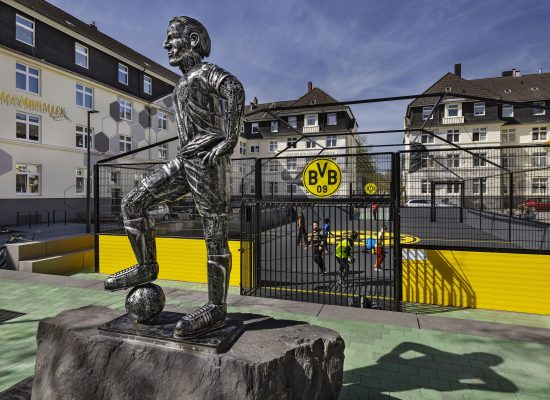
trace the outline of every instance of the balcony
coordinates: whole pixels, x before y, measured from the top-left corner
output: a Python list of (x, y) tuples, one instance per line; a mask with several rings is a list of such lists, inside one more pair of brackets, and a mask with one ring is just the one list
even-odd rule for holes
[(464, 116), (458, 116), (454, 117), (443, 117), (442, 122), (443, 125), (451, 125), (460, 124), (464, 123)]
[(313, 125), (311, 126), (304, 126), (303, 128), (303, 132), (304, 134), (309, 133), (318, 133), (319, 131), (319, 125)]

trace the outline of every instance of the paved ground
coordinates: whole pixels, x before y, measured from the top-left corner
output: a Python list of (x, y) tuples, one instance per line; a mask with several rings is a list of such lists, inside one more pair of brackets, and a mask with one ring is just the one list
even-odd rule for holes
[[(233, 312), (258, 312), (278, 318), (301, 320), (337, 330), (346, 341), (344, 382), (340, 399), (550, 399), (550, 317), (477, 310), (456, 310), (444, 313), (428, 315), (390, 312), (239, 296), (237, 288), (232, 288), (229, 300)], [(63, 277), (7, 271), (0, 271), (0, 308), (26, 314), (20, 317), (0, 324), (0, 392), (33, 375), (36, 348), (35, 335), (38, 322), (41, 318), (55, 315), (63, 310), (94, 304), (122, 310), (125, 293), (107, 293), (102, 290), (101, 275), (91, 274)], [(207, 295), (205, 285), (168, 281), (162, 281), (168, 303), (184, 307), (192, 307), (203, 303)], [(5, 392), (0, 398), (28, 398), (28, 382), (19, 393), (22, 397), (8, 397)]]

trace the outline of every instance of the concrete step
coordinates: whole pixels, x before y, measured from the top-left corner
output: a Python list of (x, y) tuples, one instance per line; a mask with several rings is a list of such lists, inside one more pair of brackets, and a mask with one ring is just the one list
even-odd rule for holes
[(89, 270), (94, 268), (94, 249), (85, 249), (61, 254), (53, 256), (20, 261), (18, 265), (18, 270), (24, 272), (28, 272), (48, 274), (63, 274), (85, 270)]

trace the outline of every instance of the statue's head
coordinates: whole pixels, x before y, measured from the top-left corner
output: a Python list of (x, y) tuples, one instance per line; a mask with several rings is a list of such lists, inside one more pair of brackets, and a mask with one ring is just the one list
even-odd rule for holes
[(198, 21), (190, 17), (182, 16), (173, 18), (169, 22), (166, 39), (164, 42), (163, 47), (168, 50), (169, 63), (173, 66), (180, 66), (187, 57), (198, 55), (201, 59), (209, 56), (211, 47), (210, 37), (205, 27)]

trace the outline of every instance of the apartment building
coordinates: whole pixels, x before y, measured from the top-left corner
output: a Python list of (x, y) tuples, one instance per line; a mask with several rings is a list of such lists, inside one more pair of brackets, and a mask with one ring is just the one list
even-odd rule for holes
[[(418, 159), (410, 154), (406, 156), (407, 167), (404, 174), (406, 194), (408, 198), (427, 198), (431, 196), (432, 182), (444, 182), (436, 187), (438, 198), (456, 198), (461, 195), (460, 185), (463, 184), (466, 195), (497, 199), (509, 196), (510, 171), (513, 175), (514, 195), (523, 198), (546, 196), (549, 177), (547, 144), (550, 121), (550, 111), (535, 106), (550, 106), (550, 73), (521, 74), (518, 70), (504, 71), (501, 76), (481, 79), (466, 79), (461, 76), (461, 64), (456, 64), (454, 73), (447, 73), (423, 93), (453, 93), (436, 106), (439, 96), (419, 98), (408, 104), (405, 120), (405, 127), (414, 131), (405, 133), (404, 143), (406, 149), (427, 150), (414, 153)], [(465, 95), (496, 99), (505, 103), (475, 100), (460, 97), (461, 92)], [(423, 126), (435, 135), (414, 130)], [(455, 148), (449, 142), (468, 149), (471, 153)], [(524, 103), (526, 106), (506, 104), (506, 101)], [(517, 145), (526, 146), (521, 149), (508, 148)], [(485, 150), (476, 150), (482, 148), (493, 147)]]
[[(305, 196), (306, 192), (301, 183), (301, 172), (310, 159), (303, 157), (318, 155), (334, 158), (342, 170), (344, 182), (355, 182), (355, 163), (348, 161), (345, 155), (354, 153), (356, 144), (354, 135), (358, 126), (350, 107), (342, 105), (311, 107), (317, 105), (337, 103), (335, 99), (319, 88), (313, 86), (312, 82), (308, 82), (306, 93), (298, 99), (259, 104), (257, 97), (246, 107), (245, 114), (252, 114), (245, 117), (239, 142), (233, 155), (234, 159), (243, 158), (271, 158), (262, 169), (262, 193), (266, 196), (276, 197), (281, 196)], [(236, 178), (250, 176), (254, 164), (236, 161), (234, 174)], [(244, 186), (233, 185), (234, 196), (240, 193), (254, 194), (254, 185), (245, 183)], [(349, 187), (342, 185), (336, 196), (348, 193)], [(276, 111), (270, 110), (281, 107), (292, 107), (292, 109)], [(241, 182), (252, 182), (252, 179), (245, 179)]]
[[(26, 213), (39, 214), (41, 220), (45, 221), (47, 212), (68, 211), (71, 219), (84, 212), (86, 191), (85, 179), (88, 173), (86, 160), (87, 146), (91, 145), (91, 162), (144, 146), (176, 135), (171, 93), (178, 79), (178, 75), (103, 33), (95, 24), (82, 21), (43, 0), (0, 0), (0, 147), (0, 225), (13, 224), (18, 212), (23, 218)], [(166, 161), (176, 153), (176, 142), (123, 158), (120, 162)], [(113, 195), (119, 195), (123, 190), (115, 175), (112, 180)], [(91, 144), (87, 140), (88, 117), (90, 121)]]

